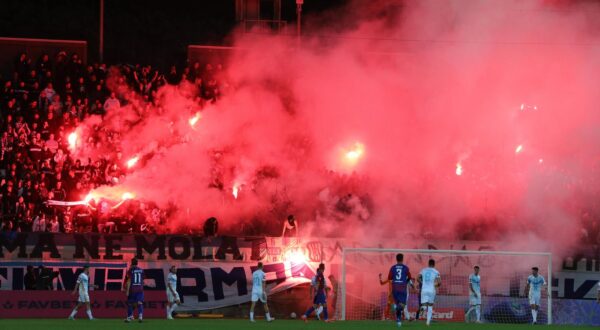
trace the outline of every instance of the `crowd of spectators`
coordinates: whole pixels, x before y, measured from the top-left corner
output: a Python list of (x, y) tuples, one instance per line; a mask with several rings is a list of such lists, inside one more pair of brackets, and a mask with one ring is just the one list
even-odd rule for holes
[[(186, 83), (191, 85), (196, 94), (193, 99), (200, 105), (216, 101), (227, 87), (225, 82), (219, 80), (223, 72), (223, 65), (194, 63), (182, 69), (173, 66), (163, 73), (149, 65), (108, 65), (104, 63), (85, 64), (78, 55), (61, 52), (55, 55), (45, 54), (34, 60), (22, 53), (15, 61), (13, 73), (0, 80), (0, 231), (45, 232), (161, 232), (166, 229), (166, 221), (172, 210), (159, 208), (155, 204), (134, 200), (116, 204), (109, 200), (90, 201), (90, 205), (48, 205), (47, 201), (82, 201), (88, 192), (100, 186), (118, 183), (126, 173), (125, 162), (119, 149), (102, 150), (102, 156), (95, 159), (79, 159), (70, 152), (68, 135), (91, 115), (100, 118), (129, 104), (135, 107), (160, 108), (155, 105), (158, 89), (166, 84), (175, 85)], [(356, 214), (359, 219), (366, 220), (370, 215), (368, 201), (351, 194), (345, 194), (335, 204), (333, 213), (329, 210), (317, 210), (317, 221), (320, 217), (328, 219)], [(485, 233), (495, 233), (500, 236), (486, 238), (492, 240), (502, 238), (502, 217), (489, 221), (464, 221), (457, 236), (462, 239), (481, 239)], [(584, 243), (598, 246), (600, 241), (600, 226), (595, 215), (600, 212), (582, 212), (581, 221), (582, 233), (580, 239)], [(118, 146), (119, 134), (100, 128), (101, 139), (86, 141), (90, 146), (102, 139)], [(284, 223), (282, 236), (298, 235), (298, 226), (291, 215)], [(209, 218), (203, 229), (207, 236), (215, 236), (218, 226), (215, 218)], [(269, 231), (253, 223), (245, 232), (258, 235)], [(224, 189), (224, 184), (217, 170), (213, 186), (218, 189)], [(324, 199), (328, 192), (323, 191), (318, 198)], [(127, 92), (119, 91), (122, 86), (127, 86)], [(134, 92), (136, 97), (129, 97), (128, 92)], [(118, 77), (118, 82), (111, 81), (111, 77)]]
[(59, 273), (50, 268), (45, 267), (44, 265), (40, 265), (36, 270), (32, 265), (27, 266), (27, 271), (24, 277), (24, 282), (25, 290), (54, 290), (53, 280), (58, 277)]
[[(118, 149), (109, 151), (97, 159), (78, 159), (71, 154), (69, 148), (69, 134), (83, 121), (90, 116), (99, 115), (102, 119), (106, 113), (117, 110), (132, 101), (111, 86), (111, 74), (117, 71), (120, 81), (139, 96), (137, 102), (143, 104), (152, 104), (158, 88), (166, 84), (179, 84), (186, 81), (196, 86), (197, 95), (195, 99), (200, 103), (215, 101), (219, 95), (219, 85), (216, 80), (217, 72), (222, 70), (221, 65), (195, 63), (179, 72), (175, 65), (165, 74), (149, 65), (108, 65), (104, 63), (85, 64), (78, 55), (61, 52), (54, 56), (46, 54), (37, 59), (31, 59), (25, 52), (15, 60), (13, 73), (1, 80), (0, 103), (0, 231), (71, 232), (104, 231), (135, 232), (156, 231), (164, 222), (169, 210), (162, 210), (154, 205), (132, 200), (124, 205), (113, 205), (109, 200), (92, 201), (91, 206), (81, 205), (52, 206), (47, 204), (47, 200), (62, 201), (81, 201), (89, 191), (100, 186), (114, 183), (124, 173), (122, 156)], [(109, 140), (113, 138), (110, 132), (105, 132)]]

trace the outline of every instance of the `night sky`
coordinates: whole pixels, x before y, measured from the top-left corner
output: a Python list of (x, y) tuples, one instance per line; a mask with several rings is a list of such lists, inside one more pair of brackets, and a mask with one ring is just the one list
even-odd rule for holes
[[(147, 63), (162, 66), (166, 66), (173, 63), (184, 64), (186, 56), (186, 45), (191, 44), (226, 45), (232, 41), (227, 37), (235, 26), (235, 0), (195, 1), (178, 0), (162, 1), (132, 0), (105, 0), (105, 60), (109, 62)], [(3, 0), (0, 12), (0, 37), (15, 37), (88, 40), (88, 54), (90, 62), (98, 59), (99, 24), (99, 0)], [(313, 1), (307, 0), (302, 10), (308, 17), (312, 13), (322, 12), (345, 2), (341, 0), (323, 1)], [(282, 0), (282, 19), (292, 23), (295, 18), (295, 0)]]

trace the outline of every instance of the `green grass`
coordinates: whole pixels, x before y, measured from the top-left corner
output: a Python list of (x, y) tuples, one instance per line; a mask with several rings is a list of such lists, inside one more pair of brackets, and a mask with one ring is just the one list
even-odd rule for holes
[[(178, 319), (171, 321), (160, 319), (148, 319), (141, 324), (137, 322), (126, 324), (122, 320), (108, 319), (101, 319), (93, 321), (82, 319), (71, 321), (64, 319), (2, 319), (0, 323), (0, 330), (22, 330), (105, 330), (134, 329), (155, 330), (162, 329), (173, 330), (196, 330), (200, 329), (221, 330), (266, 329), (272, 330), (319, 329), (338, 330), (396, 329), (395, 323), (382, 321), (344, 322), (339, 321), (327, 324), (322, 322), (313, 321), (306, 324), (298, 320), (277, 320), (272, 323), (267, 323), (263, 319), (254, 324), (246, 320), (230, 320)], [(426, 327), (424, 323), (403, 322), (403, 329), (423, 329), (458, 330), (462, 329), (477, 330), (506, 330), (539, 328), (546, 329), (558, 329), (562, 330), (573, 329), (582, 330), (594, 327), (572, 326), (542, 326), (520, 325), (492, 324), (435, 323), (430, 327)]]

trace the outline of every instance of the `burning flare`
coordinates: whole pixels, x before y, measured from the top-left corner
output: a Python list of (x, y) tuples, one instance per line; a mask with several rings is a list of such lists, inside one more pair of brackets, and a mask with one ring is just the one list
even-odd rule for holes
[(239, 184), (235, 183), (232, 188), (232, 194), (236, 200), (238, 197), (239, 190), (241, 190), (241, 187), (240, 189)]
[(521, 152), (523, 148), (523, 147), (522, 145), (518, 145), (515, 150), (515, 154), (516, 152), (517, 154)]
[(353, 147), (354, 148), (347, 151), (346, 152), (344, 156), (347, 162), (351, 164), (352, 165), (354, 165), (363, 157), (365, 148), (363, 144), (358, 142), (356, 142)]
[(123, 201), (127, 200), (132, 199), (135, 197), (134, 194), (133, 194), (129, 192), (125, 192), (124, 194), (123, 192), (122, 199)]
[(84, 201), (86, 204), (91, 202), (96, 197), (92, 194), (94, 193), (89, 192), (91, 193), (88, 193), (84, 199)]
[(201, 119), (201, 115), (200, 112), (197, 112), (193, 117), (188, 120), (189, 123), (192, 128), (195, 128), (195, 124)]
[(293, 264), (300, 264), (305, 263), (308, 259), (307, 257), (302, 251), (298, 250), (289, 250), (284, 253), (283, 260), (289, 262)]
[(127, 168), (133, 168), (131, 167), (135, 166), (139, 159), (139, 155), (138, 157), (137, 155), (133, 157), (127, 161)]
[(461, 176), (463, 172), (462, 164), (458, 163), (456, 165), (456, 169), (455, 172), (457, 176)]
[(520, 110), (523, 111), (537, 111), (538, 109), (537, 105), (534, 105), (523, 103), (520, 106)]
[(78, 139), (78, 136), (76, 132), (73, 132), (68, 135), (68, 139), (69, 147), (71, 150), (75, 150), (76, 148), (77, 143)]

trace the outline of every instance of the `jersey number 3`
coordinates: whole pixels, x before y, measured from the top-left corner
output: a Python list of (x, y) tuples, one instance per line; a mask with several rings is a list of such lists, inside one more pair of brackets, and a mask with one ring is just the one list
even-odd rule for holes
[(402, 278), (402, 267), (398, 267), (397, 269), (396, 267), (396, 277), (395, 275), (396, 280), (400, 281)]

